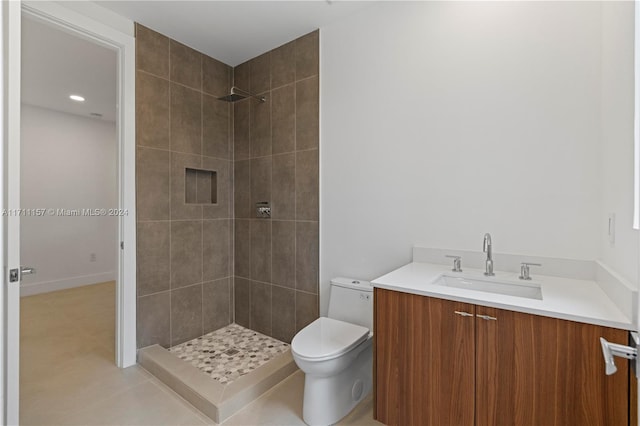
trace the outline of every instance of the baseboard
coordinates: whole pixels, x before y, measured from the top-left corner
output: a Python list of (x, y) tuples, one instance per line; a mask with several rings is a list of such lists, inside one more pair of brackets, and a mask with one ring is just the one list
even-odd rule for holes
[(44, 293), (78, 287), (87, 285), (115, 280), (116, 276), (115, 271), (110, 271), (108, 272), (79, 276), (43, 282), (29, 283), (22, 283), (20, 289), (20, 295), (21, 297)]

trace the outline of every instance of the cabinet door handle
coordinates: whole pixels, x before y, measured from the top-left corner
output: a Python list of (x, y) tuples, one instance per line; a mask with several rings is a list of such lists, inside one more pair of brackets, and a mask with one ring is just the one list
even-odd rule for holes
[(471, 317), (474, 315), (472, 314), (467, 312), (461, 311), (454, 311), (454, 313), (464, 317)]
[(498, 318), (487, 315), (485, 315), (477, 314), (476, 316), (485, 320), (490, 320), (497, 321), (497, 319)]

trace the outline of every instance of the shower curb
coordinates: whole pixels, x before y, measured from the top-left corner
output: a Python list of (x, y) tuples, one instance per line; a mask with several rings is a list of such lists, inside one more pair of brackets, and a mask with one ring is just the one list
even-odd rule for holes
[(297, 367), (292, 357), (290, 349), (248, 374), (240, 377), (229, 384), (222, 384), (208, 376), (199, 369), (180, 359), (159, 345), (154, 345), (138, 350), (138, 363), (145, 369), (207, 416), (216, 422), (220, 423), (243, 408), (290, 375), (297, 371)]

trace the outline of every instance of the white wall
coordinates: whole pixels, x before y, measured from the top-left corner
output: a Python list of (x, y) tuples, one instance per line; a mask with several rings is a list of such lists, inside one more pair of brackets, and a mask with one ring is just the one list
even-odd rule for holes
[[(84, 209), (117, 208), (116, 164), (117, 140), (115, 123), (78, 116), (22, 104), (21, 203), (23, 208)], [(115, 279), (116, 271), (117, 235), (117, 219), (113, 217), (63, 217), (48, 215), (42, 217), (23, 217), (21, 221), (21, 260), (23, 264), (36, 267), (37, 275), (25, 276), (22, 283), (23, 295), (88, 284)], [(96, 262), (90, 262), (90, 253), (96, 253)]]
[[(632, 229), (633, 217), (633, 188), (634, 86), (634, 2), (612, 2), (603, 4), (602, 9), (602, 152), (603, 169), (602, 220), (599, 227), (602, 237), (601, 259), (632, 284), (637, 286), (638, 276), (638, 232)], [(616, 213), (615, 242), (613, 246), (608, 241), (608, 217), (609, 213)]]
[(602, 188), (601, 109), (601, 59), (602, 19), (600, 3), (553, 2), (384, 2), (321, 30), (321, 272), (322, 312), (326, 309), (328, 279), (340, 275), (371, 279), (411, 261), (411, 246), (481, 250), (483, 233), (492, 232), (495, 252), (593, 260), (601, 253)]

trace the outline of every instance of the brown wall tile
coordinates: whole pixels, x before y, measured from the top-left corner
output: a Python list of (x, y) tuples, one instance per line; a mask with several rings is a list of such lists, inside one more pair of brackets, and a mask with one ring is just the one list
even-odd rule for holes
[(270, 156), (253, 159), (251, 161), (251, 212), (250, 216), (255, 217), (255, 210), (256, 203), (263, 202), (271, 202), (272, 193), (271, 190), (272, 168), (272, 158)]
[(318, 150), (313, 150), (309, 151), (296, 152), (296, 220), (318, 220), (319, 214), (319, 190), (318, 181), (319, 179)]
[(319, 144), (319, 97), (318, 76), (296, 82), (296, 150), (303, 150), (317, 148)]
[(203, 217), (206, 219), (221, 218), (231, 218), (231, 193), (232, 189), (231, 166), (231, 161), (202, 156), (202, 168), (206, 170), (211, 170), (216, 171), (217, 179), (217, 204), (203, 205)]
[(251, 75), (250, 60), (237, 66), (233, 70), (233, 85), (243, 90), (248, 91), (252, 91), (251, 84)]
[(230, 218), (220, 220), (203, 220), (203, 280), (210, 281), (230, 276), (230, 265), (231, 259), (230, 252), (231, 222)]
[[(196, 183), (195, 187), (196, 197), (196, 203), (201, 204), (211, 204), (213, 200), (212, 188), (216, 192), (216, 180), (217, 173), (215, 171), (207, 170), (196, 170)], [(189, 183), (188, 181), (186, 189), (187, 193), (191, 190), (189, 188)]]
[(184, 203), (189, 204), (197, 204), (198, 193), (198, 189), (197, 185), (198, 181), (198, 169), (188, 168), (185, 171), (185, 178), (184, 191), (185, 195), (184, 199)]
[(271, 155), (272, 151), (271, 142), (271, 100), (269, 94), (264, 103), (254, 98), (250, 100), (251, 107), (250, 126), (251, 156), (252, 158)]
[(144, 72), (138, 71), (136, 74), (136, 144), (157, 148), (166, 149), (170, 149), (170, 85), (169, 81), (153, 76)]
[(250, 314), (251, 292), (251, 283), (249, 280), (237, 277), (234, 277), (234, 322), (244, 327), (250, 327)]
[[(215, 98), (229, 92), (233, 69), (190, 48), (138, 25), (137, 47), (137, 144), (161, 149), (139, 147), (137, 151), (138, 259), (138, 293), (145, 296), (139, 298), (138, 323), (138, 345), (162, 344), (166, 346), (201, 335), (205, 325), (209, 331), (232, 321), (234, 307), (231, 286), (231, 265), (233, 194), (232, 134), (233, 106)], [(246, 275), (250, 276), (250, 224), (247, 220), (245, 245), (240, 244), (239, 255), (246, 251)], [(250, 154), (250, 104), (246, 101), (246, 159)], [(249, 296), (247, 296), (246, 324), (249, 325)], [(157, 316), (155, 306), (162, 306), (162, 317)], [(206, 293), (204, 317), (202, 293)], [(149, 220), (166, 220), (166, 222), (144, 222)], [(247, 86), (251, 75), (247, 67)], [(210, 280), (203, 284), (203, 274)]]
[(203, 68), (203, 91), (216, 97), (224, 96), (229, 94), (231, 85), (232, 69), (231, 67), (215, 59), (205, 55), (203, 55), (202, 70)]
[(136, 69), (143, 70), (164, 78), (169, 78), (169, 48), (170, 40), (169, 38), (141, 25), (136, 23)]
[(271, 88), (277, 88), (283, 85), (294, 82), (296, 77), (295, 72), (296, 72), (295, 41), (292, 41), (281, 46), (271, 51)]
[(318, 293), (319, 249), (318, 222), (296, 222), (296, 289), (305, 291), (311, 293)]
[(200, 336), (203, 334), (202, 323), (202, 294), (203, 288), (201, 284), (191, 286), (171, 291), (171, 342), (172, 346), (176, 345)]
[(234, 245), (235, 249), (234, 262), (234, 274), (239, 277), (250, 278), (251, 276), (251, 220), (247, 219), (236, 219), (234, 225)]
[(203, 283), (203, 299), (202, 303), (203, 319), (203, 333), (205, 334), (225, 326), (232, 322), (230, 309), (231, 289), (231, 278), (224, 278), (224, 279)]
[(202, 221), (172, 221), (171, 226), (171, 285), (172, 289), (187, 286), (193, 284), (202, 282)]
[(236, 218), (251, 218), (253, 210), (251, 203), (251, 160), (243, 160), (234, 162), (234, 204), (235, 202), (234, 210)]
[[(318, 151), (319, 142), (318, 35), (316, 31), (234, 68), (235, 84), (241, 88), (256, 93), (263, 93), (268, 97), (265, 105), (252, 100), (234, 104), (234, 190), (235, 216), (251, 219), (236, 219), (235, 244), (236, 265), (234, 270), (237, 277), (240, 270), (246, 278), (248, 261), (253, 291), (265, 290), (265, 286), (271, 285), (273, 297), (270, 315), (257, 293), (252, 295), (248, 310), (252, 328), (257, 329), (289, 342), (296, 330), (318, 317), (318, 210), (319, 206)], [(255, 202), (271, 201), (272, 220), (255, 218)], [(296, 312), (296, 302), (299, 298), (301, 303)], [(240, 161), (250, 156), (252, 162)], [(269, 315), (271, 331), (266, 324)], [(266, 77), (270, 73), (270, 87)], [(270, 71), (266, 72), (268, 62)]]
[(319, 31), (317, 30), (295, 40), (296, 54), (296, 79), (300, 80), (311, 76), (319, 74)]
[(142, 296), (163, 291), (169, 290), (170, 286), (170, 225), (169, 221), (163, 221), (161, 222), (140, 222), (137, 226), (137, 290), (138, 296)]
[(166, 348), (170, 346), (170, 300), (169, 291), (165, 292), (137, 298), (137, 346), (140, 348), (155, 344), (158, 344)]
[(171, 147), (172, 151), (200, 154), (202, 149), (202, 93), (177, 84), (173, 83), (171, 85)]
[(277, 219), (295, 219), (295, 196), (296, 192), (295, 183), (295, 153), (289, 153), (291, 154), (274, 155), (272, 162), (272, 218)]
[(231, 140), (229, 132), (230, 128), (230, 104), (208, 95), (203, 95), (203, 131), (202, 154), (206, 156), (214, 157), (224, 159), (231, 159)]
[(253, 219), (251, 222), (251, 279), (264, 282), (271, 282), (271, 221), (268, 219)]
[(170, 48), (170, 77), (171, 81), (185, 85), (198, 90), (202, 90), (202, 54), (191, 48), (175, 41), (171, 39)]
[[(171, 220), (198, 219), (202, 219), (202, 206), (194, 204), (187, 204), (186, 185), (185, 175), (187, 168), (194, 169), (201, 169), (202, 156), (172, 152), (171, 155)], [(195, 192), (193, 196), (195, 200)]]
[(168, 151), (164, 151), (148, 148), (138, 147), (137, 152), (136, 165), (136, 172), (137, 220), (164, 220), (169, 219), (169, 185), (170, 155)]
[(250, 149), (251, 144), (250, 137), (250, 120), (251, 100), (247, 98), (246, 100), (238, 101), (233, 104), (234, 112), (234, 133), (233, 137), (234, 151), (234, 161), (250, 158)]
[(297, 332), (318, 318), (318, 297), (317, 295), (296, 291), (296, 332)]
[(291, 84), (279, 88), (271, 92), (272, 100), (272, 150), (273, 154), (277, 154), (287, 152), (291, 152), (295, 150), (296, 124), (295, 120), (296, 116), (295, 89), (295, 84)]
[(251, 281), (251, 328), (254, 330), (267, 335), (271, 335), (272, 328), (271, 323), (272, 308), (271, 305), (271, 285), (259, 282)]
[(255, 94), (260, 94), (269, 90), (270, 90), (270, 64), (271, 58), (270, 51), (249, 61), (250, 66), (251, 92)]
[(295, 249), (296, 237), (296, 223), (293, 221), (286, 221), (272, 220), (272, 283), (284, 287), (295, 288), (295, 259), (296, 253)]
[(295, 309), (295, 291), (290, 289), (282, 288), (274, 285), (272, 288), (272, 336), (284, 342), (290, 343), (296, 332)]

